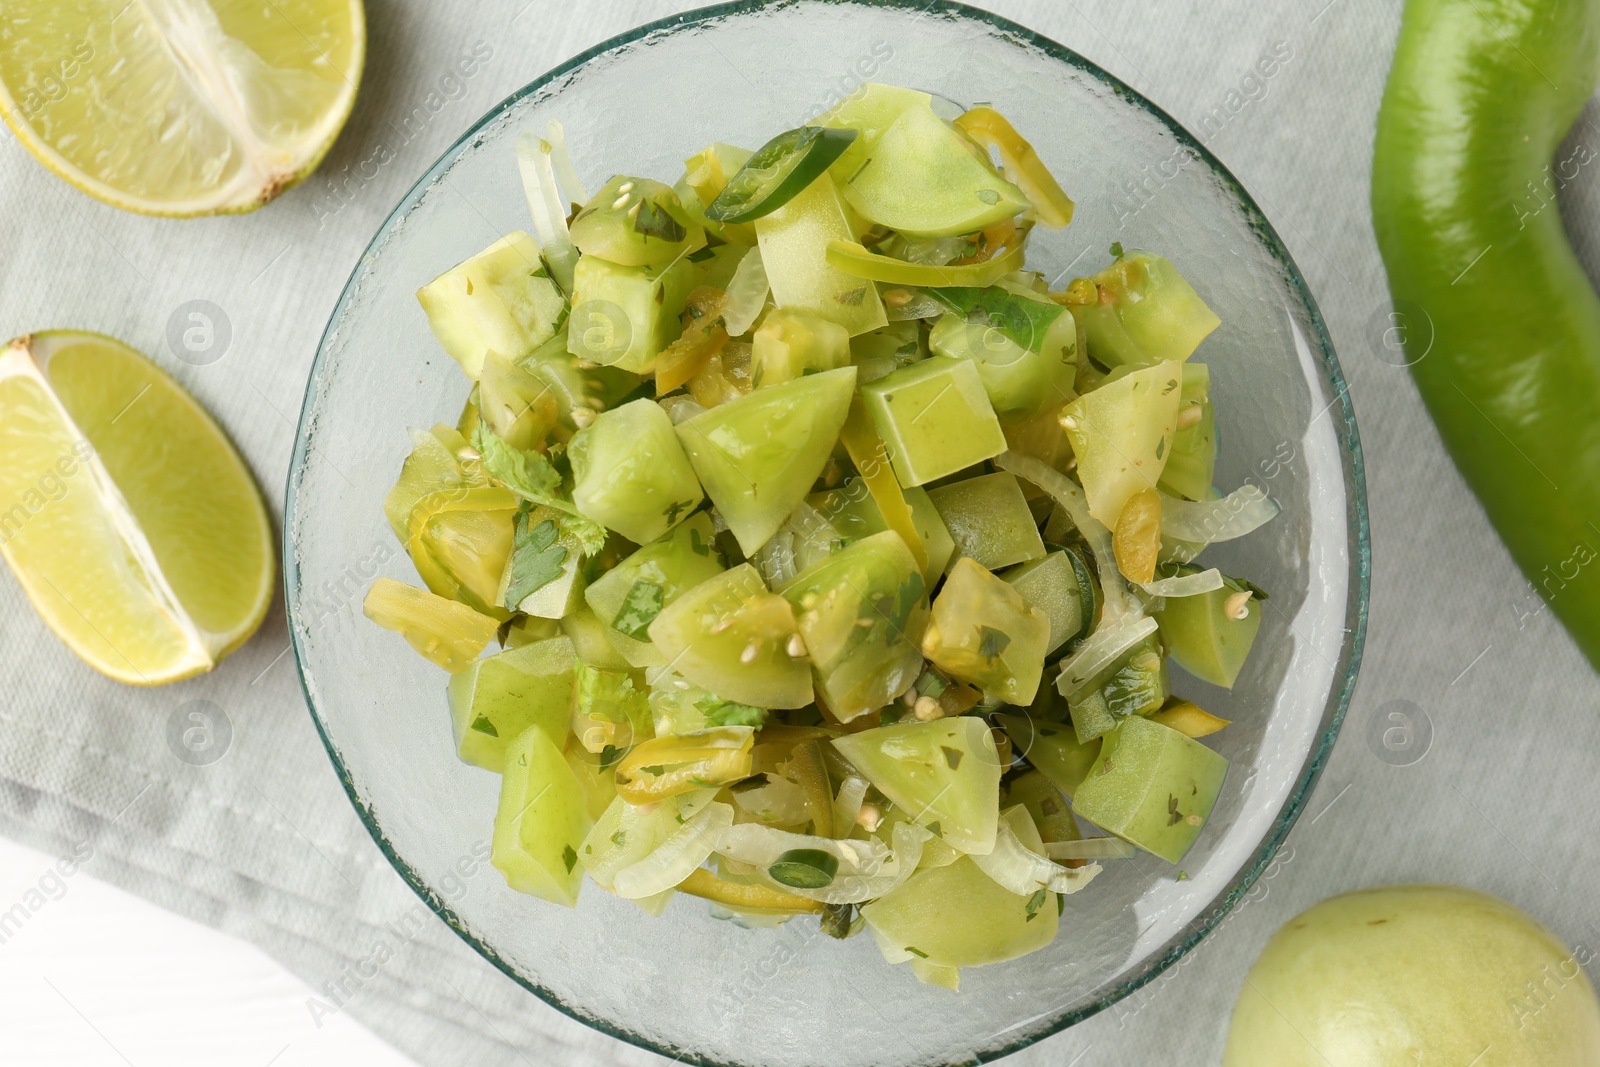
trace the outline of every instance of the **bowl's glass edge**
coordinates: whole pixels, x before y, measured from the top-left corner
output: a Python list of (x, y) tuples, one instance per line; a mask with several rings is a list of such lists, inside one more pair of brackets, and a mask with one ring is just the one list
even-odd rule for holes
[[(951, 0), (819, 0), (827, 3), (854, 4), (956, 14), (981, 22), (1090, 75), (1163, 124), (1184, 147), (1211, 166), (1243, 208), (1252, 229), (1279, 262), (1289, 284), (1300, 299), (1323, 374), (1334, 393), (1335, 425), (1349, 488), (1347, 511), (1353, 545), (1349, 566), (1350, 590), (1341, 658), (1344, 675), (1325, 707), (1319, 736), (1280, 815), (1248, 867), (1229, 892), (1175, 936), (1141, 970), (1098, 999), (1008, 1043), (976, 1052), (974, 1063), (1000, 1059), (1085, 1020), (1141, 989), (1190, 951), (1229, 914), (1267, 868), (1295, 824), (1326, 765), (1352, 698), (1362, 657), (1369, 605), (1371, 556), (1364, 462), (1352, 401), (1321, 312), (1286, 246), (1253, 198), (1230, 170), (1180, 123), (1132, 87), (1064, 45), (997, 14)], [(359, 793), (339, 751), (326, 731), (305, 676), (295, 596), (299, 568), (291, 534), (295, 527), (297, 490), (310, 439), (310, 415), (322, 362), (336, 324), (342, 317), (370, 257), (461, 150), (483, 128), (516, 103), (600, 55), (658, 33), (677, 30), (733, 14), (792, 6), (801, 0), (736, 0), (657, 19), (593, 46), (545, 72), (492, 107), (447, 148), (390, 212), (355, 265), (323, 332), (309, 376), (287, 478), (284, 513), (283, 569), (286, 615), (301, 688), (318, 735), (355, 810), (384, 856), (421, 900), (478, 953), (522, 987), (562, 1013), (609, 1036), (698, 1067), (741, 1067), (686, 1050), (662, 1048), (637, 1034), (586, 1013), (525, 978), (491, 948), (473, 935), (452, 908), (430, 891), (422, 877), (398, 854)]]

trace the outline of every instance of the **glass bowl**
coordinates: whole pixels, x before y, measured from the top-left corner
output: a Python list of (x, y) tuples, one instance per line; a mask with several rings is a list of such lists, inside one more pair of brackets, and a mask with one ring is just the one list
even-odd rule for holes
[[(405, 197), (372, 240), (330, 320), (309, 381), (288, 487), (285, 519), (287, 607), (305, 695), (338, 774), (378, 845), (422, 898), (489, 961), (554, 1007), (622, 1039), (694, 1063), (855, 1067), (968, 1063), (1013, 1051), (1103, 1009), (1174, 964), (1244, 895), (1290, 829), (1331, 747), (1354, 685), (1367, 606), (1368, 542), (1361, 459), (1352, 409), (1320, 314), (1281, 241), (1241, 185), (1167, 114), (1080, 56), (1001, 18), (953, 3), (797, 1), (724, 5), (650, 24), (574, 58), (515, 93), (469, 129)], [(417, 581), (382, 517), (381, 503), (410, 447), (405, 427), (456, 421), (468, 384), (433, 339), (414, 295), (417, 288), (510, 230), (531, 228), (513, 154), (517, 131), (563, 121), (579, 174), (592, 189), (617, 170), (675, 180), (685, 158), (713, 140), (755, 145), (814, 116), (869, 79), (997, 105), (1031, 141), (1079, 205), (1066, 231), (1035, 231), (1031, 263), (1051, 277), (1103, 267), (1113, 240), (1167, 254), (1199, 289), (1224, 322), (1196, 356), (1210, 365), (1222, 432), (1218, 484), (1260, 483), (1282, 504), (1282, 516), (1247, 539), (1216, 547), (1209, 558), (1271, 591), (1256, 652), (1231, 693), (1179, 677), (1179, 690), (1235, 724), (1211, 740), (1233, 763), (1213, 819), (1179, 869), (1149, 856), (1111, 862), (1090, 889), (1068, 898), (1060, 935), (1050, 947), (1015, 962), (965, 970), (959, 994), (919, 984), (905, 967), (887, 967), (869, 936), (835, 942), (806, 921), (755, 931), (709, 917), (703, 902), (679, 895), (660, 919), (590, 886), (574, 911), (516, 894), (490, 874), (463, 896), (446, 892), (453, 866), (489, 838), (499, 779), (454, 758), (442, 673), (361, 615), (360, 600), (375, 573)]]

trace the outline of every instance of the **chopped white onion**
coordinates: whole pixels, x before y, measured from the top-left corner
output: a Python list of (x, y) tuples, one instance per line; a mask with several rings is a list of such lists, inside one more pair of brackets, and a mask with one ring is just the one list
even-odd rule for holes
[(1224, 583), (1221, 572), (1213, 568), (1198, 573), (1179, 575), (1139, 584), (1139, 588), (1149, 596), (1168, 598), (1194, 596), (1217, 590), (1223, 587)]
[(578, 252), (571, 240), (566, 221), (567, 212), (563, 205), (551, 157), (553, 149), (549, 142), (528, 131), (522, 131), (517, 140), (518, 168), (533, 219), (535, 234), (551, 276), (564, 292), (571, 295)]
[(613, 882), (614, 891), (621, 897), (634, 899), (652, 896), (677, 886), (710, 856), (719, 837), (733, 823), (734, 809), (722, 802), (712, 802), (703, 808), (642, 859), (616, 872)]
[[(715, 853), (744, 864), (762, 884), (787, 893), (829, 904), (860, 903), (885, 895), (904, 882), (918, 868), (924, 845), (932, 836), (924, 828), (905, 821), (895, 826), (891, 848), (876, 838), (844, 840), (792, 833), (748, 822), (724, 829), (716, 842)], [(796, 849), (813, 849), (829, 853), (839, 862), (831, 884), (818, 888), (793, 887), (772, 879), (768, 869), (786, 853)]]
[(842, 783), (835, 798), (834, 815), (836, 832), (847, 833), (857, 823), (868, 788), (868, 783), (862, 778), (850, 774)]
[(1018, 895), (1029, 896), (1041, 889), (1063, 894), (1072, 894), (1085, 887), (1102, 870), (1098, 864), (1077, 868), (1064, 867), (1028, 848), (1003, 818), (999, 825), (994, 849), (987, 855), (970, 857), (975, 864), (1001, 886)]
[(1115, 837), (1097, 837), (1074, 841), (1050, 842), (1045, 844), (1046, 855), (1055, 860), (1077, 860), (1119, 858), (1131, 858), (1138, 850), (1132, 845)]
[(1103, 625), (1092, 633), (1074, 653), (1061, 662), (1056, 684), (1059, 692), (1065, 696), (1074, 696), (1086, 685), (1147, 637), (1157, 631), (1157, 623), (1152, 617), (1136, 615), (1109, 626)]
[(1130, 616), (1143, 615), (1124, 582), (1116, 561), (1110, 531), (1090, 514), (1086, 498), (1077, 483), (1037, 458), (1008, 450), (994, 459), (995, 465), (1037, 486), (1058, 503), (1089, 546), (1095, 558), (1104, 604), (1100, 628), (1111, 626)]
[(1275, 517), (1281, 509), (1259, 486), (1246, 484), (1223, 498), (1196, 502), (1161, 494), (1163, 535), (1182, 541), (1207, 544), (1235, 539), (1250, 533)]
[(727, 286), (723, 315), (726, 331), (731, 338), (747, 334), (765, 306), (770, 287), (759, 247), (753, 247), (741, 259)]
[(552, 119), (547, 126), (546, 139), (551, 147), (551, 160), (554, 173), (558, 183), (558, 190), (565, 204), (583, 205), (590, 198), (574, 167), (564, 138), (564, 128), (560, 122)]

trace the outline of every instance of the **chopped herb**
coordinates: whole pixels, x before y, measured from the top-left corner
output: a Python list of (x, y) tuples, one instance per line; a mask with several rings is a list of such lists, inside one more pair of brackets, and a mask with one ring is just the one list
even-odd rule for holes
[(854, 920), (856, 904), (850, 903), (824, 905), (820, 920), (821, 931), (828, 936), (838, 939), (843, 939), (849, 937)]
[(836, 300), (843, 305), (854, 307), (862, 306), (866, 293), (865, 286), (843, 292), (836, 295)]
[(962, 760), (964, 753), (957, 749), (947, 746), (941, 746), (941, 750), (950, 769), (954, 770), (958, 769)]
[(624, 847), (626, 840), (625, 830), (619, 830), (609, 837), (613, 845), (618, 848)]
[(578, 859), (577, 854), (570, 845), (566, 845), (563, 850), (562, 856), (566, 869), (569, 874), (573, 871)]
[(1183, 820), (1183, 815), (1178, 809), (1179, 800), (1174, 796), (1169, 795), (1169, 802), (1168, 809), (1169, 815), (1168, 826), (1175, 825)]
[(730, 791), (737, 794), (767, 785), (770, 780), (767, 773), (762, 772), (729, 786)]
[(661, 585), (641, 578), (631, 586), (612, 624), (615, 629), (636, 640), (649, 641), (648, 627), (661, 611), (664, 605), (664, 591)]
[(896, 593), (891, 614), (889, 618), (890, 625), (894, 633), (903, 634), (911, 616), (919, 604), (925, 590), (924, 583), (921, 574), (913, 571), (899, 587)]
[(1031, 299), (1000, 288), (945, 287), (928, 289), (928, 295), (965, 318), (968, 322), (992, 328), (1025, 349), (1038, 350), (1048, 329), (1066, 311), (1064, 307), (1048, 301)]
[(709, 245), (686, 255), (687, 260), (694, 263), (699, 263), (707, 261), (715, 256), (715, 250)]
[(478, 732), (494, 737), (499, 737), (497, 728), (487, 717), (480, 715), (471, 724), (471, 729)]
[(1120, 258), (1124, 255), (1124, 250), (1122, 244), (1119, 242), (1115, 242), (1110, 245), (1110, 254), (1115, 257)]
[(938, 699), (949, 687), (949, 683), (939, 674), (932, 669), (923, 671), (916, 684), (916, 691), (919, 696), (928, 696)]
[(561, 530), (575, 539), (582, 553), (590, 558), (602, 552), (607, 536), (604, 527), (579, 515), (574, 505), (562, 493), (561, 476), (551, 461), (537, 452), (518, 449), (504, 441), (481, 419), (473, 432), (473, 443), (479, 452), (485, 469), (492, 478), (514, 494), (526, 501), (562, 512)]
[(1032, 921), (1044, 903), (1048, 892), (1042, 888), (1031, 895), (1026, 904), (1026, 916), (1025, 921)]
[(639, 768), (641, 773), (655, 777), (663, 776), (666, 772), (666, 765), (652, 765)]
[(1246, 579), (1232, 577), (1223, 575), (1223, 583), (1225, 587), (1235, 592), (1249, 592), (1257, 600), (1265, 601), (1269, 599), (1269, 594), (1260, 587)]
[(982, 624), (980, 632), (979, 654), (985, 658), (991, 660), (1001, 655), (1011, 641), (1010, 637), (1002, 631)]
[(711, 727), (732, 726), (750, 726), (758, 729), (765, 725), (768, 715), (767, 709), (728, 701), (709, 695), (697, 701), (696, 706), (705, 716), (707, 725)]
[(1064, 894), (1056, 894), (1056, 901), (1058, 917), (1064, 914), (1064, 902), (1065, 898)]
[(1183, 881), (1189, 879), (1188, 871), (1180, 869), (1176, 879), (1178, 881)]
[(1155, 450), (1155, 458), (1160, 459), (1164, 456), (1166, 442), (1164, 437), (1159, 440)]
[(929, 958), (928, 954), (912, 946), (907, 946), (906, 951), (922, 959), (927, 959)]
[(604, 745), (600, 754), (600, 767), (607, 768), (612, 766), (619, 761), (624, 754), (622, 750), (610, 744)]
[(528, 596), (561, 576), (568, 556), (567, 547), (557, 544), (558, 528), (553, 520), (545, 519), (529, 527), (529, 513), (520, 511), (515, 520), (512, 554), (508, 565), (510, 570), (504, 606), (514, 611)]
[(693, 506), (693, 501), (674, 501), (665, 508), (663, 513), (669, 525), (675, 525), (678, 521), (679, 517), (684, 511)]
[(939, 821), (931, 822), (924, 827), (935, 836), (942, 839), (943, 835), (941, 825)]
[(710, 544), (703, 540), (698, 529), (690, 529), (690, 544), (692, 551), (701, 556), (705, 557), (709, 557), (711, 550)]
[(998, 204), (1001, 195), (995, 190), (989, 189), (982, 189), (977, 192), (978, 198), (984, 203), (990, 205)]

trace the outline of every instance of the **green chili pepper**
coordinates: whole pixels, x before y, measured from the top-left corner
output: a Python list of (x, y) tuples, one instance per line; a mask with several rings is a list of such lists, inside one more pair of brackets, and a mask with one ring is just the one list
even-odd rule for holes
[(1600, 567), (1591, 566), (1600, 547), (1600, 301), (1572, 250), (1553, 202), (1553, 156), (1600, 78), (1600, 3), (1571, 0), (1408, 0), (1378, 123), (1373, 168), (1372, 206), (1378, 243), (1387, 268), (1394, 309), (1390, 324), (1444, 442), (1517, 562), (1593, 663), (1600, 664)]

